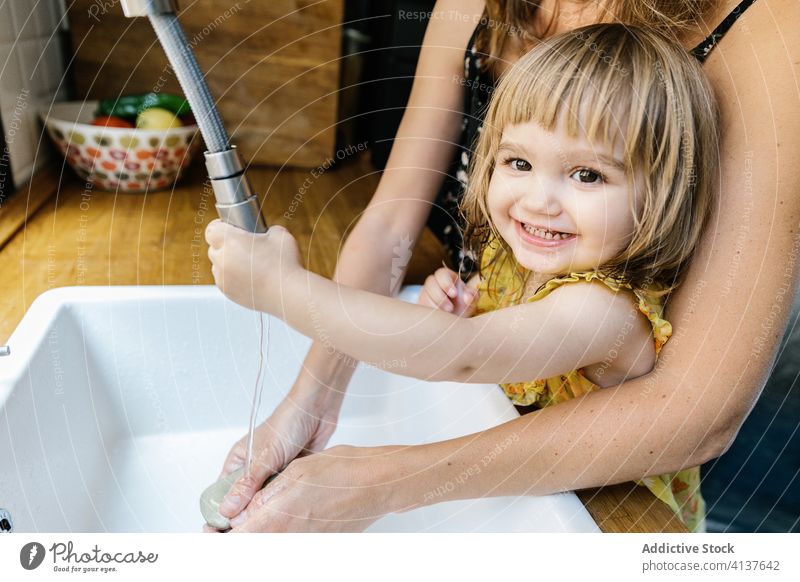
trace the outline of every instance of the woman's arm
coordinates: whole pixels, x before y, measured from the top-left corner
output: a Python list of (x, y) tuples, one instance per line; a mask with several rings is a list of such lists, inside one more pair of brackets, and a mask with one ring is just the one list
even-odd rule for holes
[(346, 241), (338, 261), (334, 279), (344, 284), (387, 295), (397, 291), (403, 277), (392, 277), (392, 260), (397, 258), (395, 248), (405, 240), (414, 246), (424, 228), (432, 206), (453, 156), (462, 125), (464, 110), (464, 55), (467, 44), (483, 10), (484, 0), (439, 0), (436, 4), (425, 35), (409, 100), (395, 139), (388, 162), (375, 193), (361, 217)]
[[(432, 205), (453, 155), (463, 116), (463, 83), (464, 51), (484, 6), (483, 0), (438, 0), (426, 31), (408, 104), (396, 136), (387, 165), (372, 199), (344, 244), (333, 279), (349, 286), (387, 295), (397, 291), (405, 274), (406, 265), (399, 265), (401, 272), (392, 272), (397, 246), (406, 240), (412, 250), (425, 226)], [(315, 341), (310, 349), (295, 386), (304, 392), (333, 392), (338, 404), (355, 368), (351, 359), (341, 354), (332, 353), (329, 346)]]
[[(304, 457), (289, 465), (286, 489), (265, 488), (263, 502), (251, 504), (246, 525), (261, 531), (300, 531), (342, 523), (342, 516), (376, 518), (386, 513), (454, 499), (503, 495), (540, 494), (618, 483), (701, 464), (725, 452), (757, 398), (768, 376), (798, 282), (800, 267), (800, 43), (795, 23), (800, 22), (800, 6), (793, 0), (761, 0), (746, 11), (710, 57), (705, 67), (715, 87), (722, 113), (721, 203), (684, 284), (671, 300), (667, 314), (676, 329), (652, 374), (547, 408), (477, 434), (429, 445), (370, 448), (334, 447), (321, 454)], [(344, 457), (359, 455), (364, 459), (345, 466)], [(323, 490), (317, 483), (333, 484)], [(311, 506), (315, 517), (305, 516)]]
[[(800, 5), (792, 0), (760, 0), (746, 12), (711, 55), (706, 66), (721, 105), (723, 124), (720, 205), (685, 282), (669, 303), (667, 316), (676, 329), (650, 375), (530, 414), (480, 434), (398, 451), (385, 465), (383, 475), (403, 475), (402, 483), (392, 482), (390, 506), (407, 508), (452, 499), (494, 495), (541, 494), (618, 483), (698, 465), (719, 456), (727, 449), (759, 395), (770, 372), (800, 278), (800, 41), (795, 22), (800, 22)], [(457, 477), (477, 462), (480, 472), (465, 480)], [(450, 481), (457, 487), (441, 488)]]
[[(758, 396), (769, 373), (799, 279), (800, 263), (800, 41), (795, 24), (800, 21), (800, 6), (793, 0), (759, 0), (741, 17), (710, 57), (705, 67), (716, 90), (723, 117), (720, 206), (682, 288), (672, 297), (667, 314), (675, 329), (652, 374), (526, 415), (479, 434), (421, 446), (368, 448), (334, 447), (321, 454), (304, 457), (289, 465), (286, 489), (265, 488), (262, 502), (251, 504), (245, 526), (262, 531), (293, 531), (319, 529), (342, 522), (342, 516), (374, 520), (384, 514), (452, 499), (525, 494), (538, 495), (617, 483), (698, 465), (725, 452)], [(363, 459), (346, 465), (343, 458), (359, 456)], [(314, 508), (314, 517), (306, 517), (309, 506)]]
[[(396, 292), (403, 280), (406, 265), (397, 265), (395, 248), (402, 242), (412, 250), (425, 226), (432, 205), (453, 155), (463, 116), (463, 77), (465, 48), (483, 10), (484, 0), (438, 0), (425, 35), (408, 104), (394, 142), (388, 163), (372, 199), (345, 242), (333, 278), (342, 284), (386, 295)], [(311, 346), (290, 395), (299, 407), (316, 418), (329, 415), (330, 410), (338, 411), (356, 363), (353, 359), (331, 350), (329, 345), (316, 341)]]

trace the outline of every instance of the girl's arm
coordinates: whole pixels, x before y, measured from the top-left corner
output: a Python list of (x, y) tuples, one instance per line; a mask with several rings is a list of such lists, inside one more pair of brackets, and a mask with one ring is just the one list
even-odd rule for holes
[[(261, 282), (256, 308), (277, 316), (305, 335), (360, 360), (379, 364), (384, 361), (403, 361), (403, 367), (392, 370), (401, 374), (429, 380), (446, 380), (476, 383), (522, 381), (551, 376), (608, 359), (611, 346), (622, 337), (624, 344), (617, 351), (640, 350), (650, 339), (650, 326), (628, 293), (615, 293), (602, 283), (567, 284), (541, 300), (467, 318), (340, 285), (292, 265), (292, 253), (281, 253), (281, 248), (290, 249), (294, 242), (285, 230), (277, 229), (256, 244), (260, 246), (258, 260), (283, 265), (280, 277)], [(631, 328), (633, 333), (621, 334), (623, 328)]]

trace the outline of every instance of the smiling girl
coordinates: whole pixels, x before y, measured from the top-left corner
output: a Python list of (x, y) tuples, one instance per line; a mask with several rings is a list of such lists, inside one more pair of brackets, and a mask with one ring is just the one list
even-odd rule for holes
[[(474, 155), (464, 204), (469, 250), (480, 257), (480, 273), (466, 284), (452, 271), (442, 268), (427, 280), (417, 305), (337, 284), (302, 269), (295, 240), (280, 226), (255, 237), (214, 221), (206, 231), (216, 284), (235, 302), (275, 315), (312, 339), (322, 329), (337, 350), (367, 363), (402, 359), (408, 364), (395, 372), (423, 379), (500, 384), (513, 403), (546, 407), (649, 373), (672, 330), (662, 313), (669, 293), (679, 285), (711, 212), (718, 154), (718, 120), (713, 94), (698, 62), (657, 32), (615, 24), (593, 25), (544, 41), (507, 71), (494, 94)], [(703, 531), (704, 504), (699, 492), (698, 467), (641, 479), (692, 531)], [(402, 498), (378, 496), (385, 504), (359, 522), (363, 525), (385, 513), (423, 505), (431, 483), (405, 489)], [(285, 472), (261, 494), (269, 496), (287, 487), (292, 475)], [(496, 478), (480, 495), (524, 494), (505, 490)], [(426, 456), (415, 450), (415, 463)], [(427, 466), (438, 464), (432, 455)]]

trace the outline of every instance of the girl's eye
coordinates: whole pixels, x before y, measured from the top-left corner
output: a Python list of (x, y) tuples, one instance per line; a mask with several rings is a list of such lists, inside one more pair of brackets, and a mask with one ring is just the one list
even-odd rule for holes
[(508, 163), (512, 169), (519, 171), (529, 171), (533, 168), (530, 163), (522, 159), (515, 158), (508, 161)]
[(603, 176), (597, 172), (587, 168), (581, 168), (573, 173), (572, 176), (577, 180), (582, 183), (590, 184), (594, 183), (598, 183), (603, 181)]

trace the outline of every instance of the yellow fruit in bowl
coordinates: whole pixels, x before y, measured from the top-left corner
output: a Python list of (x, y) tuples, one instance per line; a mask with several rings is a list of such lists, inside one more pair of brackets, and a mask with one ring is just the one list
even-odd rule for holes
[(160, 108), (151, 108), (141, 112), (137, 117), (136, 122), (136, 127), (140, 129), (151, 130), (180, 128), (182, 124), (179, 118), (170, 111)]

